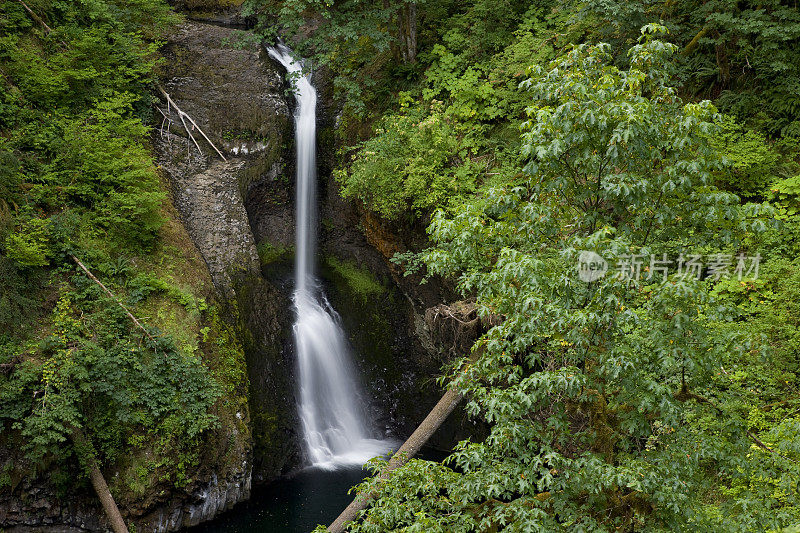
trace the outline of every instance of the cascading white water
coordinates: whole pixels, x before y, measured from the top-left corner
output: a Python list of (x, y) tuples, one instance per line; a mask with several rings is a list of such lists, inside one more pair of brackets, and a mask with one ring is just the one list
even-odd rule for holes
[(339, 465), (362, 464), (372, 457), (385, 453), (394, 443), (371, 438), (363, 413), (359, 406), (359, 387), (354, 375), (347, 344), (336, 313), (330, 306), (314, 276), (315, 239), (316, 139), (316, 92), (308, 76), (303, 73), (302, 64), (293, 59), (291, 50), (282, 44), (267, 49), (269, 54), (285, 67), (292, 80), (297, 101), (295, 116), (296, 136), (296, 185), (297, 221), (294, 304), (296, 312), (294, 331), (298, 360), (300, 392), (300, 404), (299, 408), (307, 454), (313, 465), (325, 468), (334, 468)]

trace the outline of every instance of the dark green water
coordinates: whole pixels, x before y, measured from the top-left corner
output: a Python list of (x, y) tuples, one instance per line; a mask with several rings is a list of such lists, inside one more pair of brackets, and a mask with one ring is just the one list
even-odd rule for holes
[(304, 470), (292, 478), (275, 481), (267, 486), (254, 489), (250, 500), (236, 506), (213, 521), (189, 530), (192, 533), (307, 533), (313, 530), (317, 524), (330, 524), (350, 502), (352, 497), (347, 494), (348, 490), (368, 475), (366, 471), (355, 467), (330, 471), (311, 469)]
[[(264, 487), (254, 488), (249, 501), (242, 503), (210, 522), (184, 531), (188, 533), (309, 533), (319, 524), (329, 525), (353, 499), (348, 490), (368, 476), (368, 471), (354, 467), (337, 469), (333, 471), (309, 468), (290, 478), (277, 480)], [(443, 461), (448, 454), (438, 450), (424, 448), (419, 454), (419, 458), (434, 461)]]

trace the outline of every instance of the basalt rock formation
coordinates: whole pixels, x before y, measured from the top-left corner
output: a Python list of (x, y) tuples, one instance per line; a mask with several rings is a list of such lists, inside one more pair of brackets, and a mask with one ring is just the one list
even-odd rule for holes
[(189, 21), (181, 26), (164, 50), (168, 66), (164, 89), (227, 156), (224, 162), (207, 143), (200, 143), (203, 154), (199, 153), (183, 125), (166, 105), (164, 126), (154, 135), (157, 157), (169, 180), (176, 206), (189, 233), (204, 259), (217, 287), (229, 302), (229, 315), (238, 319), (247, 360), (250, 385), (250, 405), (254, 443), (254, 477), (261, 481), (276, 478), (299, 464), (289, 329), (291, 303), (287, 297), (261, 276), (259, 257), (243, 200), (255, 183), (273, 182), (284, 173), (284, 156), (291, 139), (291, 119), (282, 75), (256, 41), (239, 46), (240, 33), (230, 28)]

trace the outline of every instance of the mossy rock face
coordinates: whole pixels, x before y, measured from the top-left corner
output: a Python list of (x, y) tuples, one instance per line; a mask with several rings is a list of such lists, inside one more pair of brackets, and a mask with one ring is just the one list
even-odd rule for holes
[[(170, 37), (164, 49), (168, 75), (162, 84), (180, 108), (191, 116), (228, 158), (226, 163), (195, 133), (205, 153), (201, 157), (174, 114), (172, 128), (154, 136), (159, 162), (168, 177), (180, 215), (212, 275), (214, 284), (226, 299), (225, 316), (232, 322), (247, 364), (236, 397), (249, 403), (249, 417), (240, 419), (230, 411), (229, 433), (245, 434), (254, 447), (249, 461), (255, 481), (269, 481), (297, 466), (299, 455), (290, 344), (291, 323), (287, 321), (289, 300), (261, 276), (259, 255), (244, 200), (257, 183), (279, 183), (284, 171), (282, 160), (294, 136), (283, 74), (269, 59), (257, 39), (251, 34), (225, 27), (191, 21), (182, 24)], [(185, 2), (183, 9), (221, 11), (229, 2)], [(279, 253), (262, 247), (261, 253), (267, 260), (271, 253)], [(213, 459), (217, 469), (224, 456)], [(219, 441), (222, 450), (232, 444)]]
[[(385, 431), (390, 436), (404, 439), (413, 431), (440, 397), (441, 391), (435, 380), (440, 373), (443, 360), (430, 357), (414, 334), (414, 316), (407, 300), (390, 277), (372, 271), (365, 265), (344, 257), (325, 256), (320, 272), (329, 301), (340, 317), (343, 328), (351, 345), (356, 366), (359, 370), (365, 405), (377, 431)], [(431, 445), (447, 449), (452, 444), (456, 429), (446, 427), (432, 438)]]
[(267, 241), (263, 241), (257, 244), (257, 248), (258, 254), (262, 269), (276, 263), (284, 263), (293, 259), (295, 254), (295, 246), (290, 246), (274, 245)]
[(254, 183), (276, 181), (283, 171), (282, 159), (288, 140), (293, 138), (283, 75), (267, 56), (257, 37), (247, 32), (189, 21), (182, 24), (171, 34), (163, 51), (168, 75), (162, 84), (176, 104), (191, 117), (228, 159), (224, 162), (196, 130), (194, 136), (203, 151), (202, 155), (190, 139), (176, 113), (169, 113), (170, 125), (153, 137), (158, 161), (170, 181), (176, 205), (189, 232), (211, 271), (216, 286), (229, 297), (234, 270), (254, 275), (259, 269), (259, 261), (243, 200)]
[[(464, 313), (457, 304), (452, 308), (443, 305), (428, 309), (424, 315), (418, 315), (406, 296), (388, 275), (373, 271), (351, 259), (326, 255), (320, 272), (329, 301), (337, 312), (352, 347), (364, 394), (363, 400), (378, 431), (386, 431), (389, 436), (405, 439), (416, 429), (445, 391), (436, 382), (447, 362), (468, 352), (473, 343), (486, 329), (474, 313), (474, 305), (465, 305)], [(459, 408), (428, 441), (429, 446), (448, 452), (455, 443), (467, 437), (483, 435), (487, 429), (481, 424), (469, 420)]]
[[(230, 158), (244, 158), (248, 160), (247, 166), (237, 177), (242, 192), (246, 191), (249, 184), (272, 170), (284, 151), (286, 138), (291, 136), (291, 115), (286, 96), (283, 73), (269, 58), (258, 37), (249, 32), (190, 21), (182, 24), (173, 32), (163, 50), (169, 75), (164, 82), (165, 89), (181, 109), (191, 116), (217, 147)], [(168, 131), (183, 138), (189, 137), (174, 112)], [(217, 158), (216, 154), (200, 134), (193, 133), (208, 157)], [(186, 140), (182, 145), (183, 151), (197, 151)]]
[(352, 261), (341, 260), (332, 255), (326, 258), (326, 265), (331, 271), (332, 276), (340, 283), (344, 282), (352, 295), (365, 304), (380, 298), (387, 294), (389, 290), (383, 283), (368, 270), (360, 267)]
[(299, 427), (296, 408), (294, 374), (294, 360), (292, 351), (291, 326), (293, 315), (288, 297), (259, 275), (239, 279), (236, 290), (241, 330), (246, 333), (243, 340), (247, 363), (250, 407), (254, 448), (254, 479), (258, 482), (271, 480), (296, 468), (301, 462)]
[[(220, 302), (207, 266), (171, 204), (166, 203), (161, 214), (165, 221), (161, 228), (157, 246), (151, 254), (132, 258), (127, 266), (139, 275), (130, 279), (144, 279), (153, 291), (132, 307), (134, 313), (173, 338), (179, 350), (188, 358), (199, 357), (223, 392), (211, 409), (218, 422), (194, 440), (161, 439), (164, 434), (144, 426), (126, 434), (121, 450), (103, 458), (102, 469), (111, 491), (134, 531), (171, 531), (198, 521), (211, 519), (219, 512), (249, 497), (252, 476), (253, 452), (245, 355), (234, 323), (223, 318)], [(105, 531), (107, 524), (90, 484), (74, 455), (63, 461), (34, 465), (25, 456), (22, 436), (16, 430), (0, 432), (0, 527), (21, 527), (27, 531)], [(120, 285), (113, 289), (121, 299), (127, 301), (130, 294)]]
[(250, 33), (208, 24), (186, 22), (180, 26), (170, 38), (164, 50), (170, 75), (165, 88), (181, 108), (191, 116), (213, 141), (229, 147), (242, 146), (242, 141), (273, 143), (275, 147), (280, 148), (291, 117), (284, 93), (283, 74), (271, 61), (255, 36)]

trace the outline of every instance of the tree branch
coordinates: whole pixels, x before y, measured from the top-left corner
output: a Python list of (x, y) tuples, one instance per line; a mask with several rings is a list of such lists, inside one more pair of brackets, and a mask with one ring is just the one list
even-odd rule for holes
[(41, 25), (44, 29), (46, 34), (48, 34), (53, 30), (33, 11), (32, 11), (30, 7), (22, 0), (17, 0), (29, 14), (34, 21)]
[[(709, 405), (716, 410), (718, 414), (723, 415), (724, 411), (709, 399), (695, 393), (689, 390), (687, 385), (684, 383), (680, 391), (675, 394), (675, 398), (679, 401), (683, 402), (692, 399), (700, 403), (704, 403)], [(748, 437), (756, 444), (756, 446), (770, 453), (780, 457), (797, 465), (798, 461), (779, 452), (769, 447), (762, 441), (748, 428), (745, 432)]]
[(681, 52), (680, 55), (687, 56), (693, 52), (698, 45), (700, 40), (707, 34), (710, 29), (710, 25), (706, 24), (695, 36), (686, 46)]
[(168, 109), (171, 107), (175, 109), (187, 133), (202, 155), (202, 150), (186, 124), (187, 119), (191, 125), (198, 130), (203, 137), (224, 161), (228, 161), (222, 153), (208, 137), (192, 118), (188, 114), (181, 110), (170, 96), (161, 86), (157, 84), (157, 88), (167, 101)]
[(155, 342), (155, 340), (151, 334), (147, 330), (122, 302), (97, 278), (93, 275), (81, 261), (77, 259), (74, 255), (70, 254), (70, 256), (82, 270), (86, 273), (88, 277), (102, 288), (126, 313), (136, 326), (140, 328), (151, 341)]
[(88, 471), (91, 483), (100, 501), (114, 533), (130, 533), (116, 503), (100, 470), (96, 460), (92, 446), (87, 440), (85, 436), (79, 428), (73, 426), (71, 436), (80, 460)]

